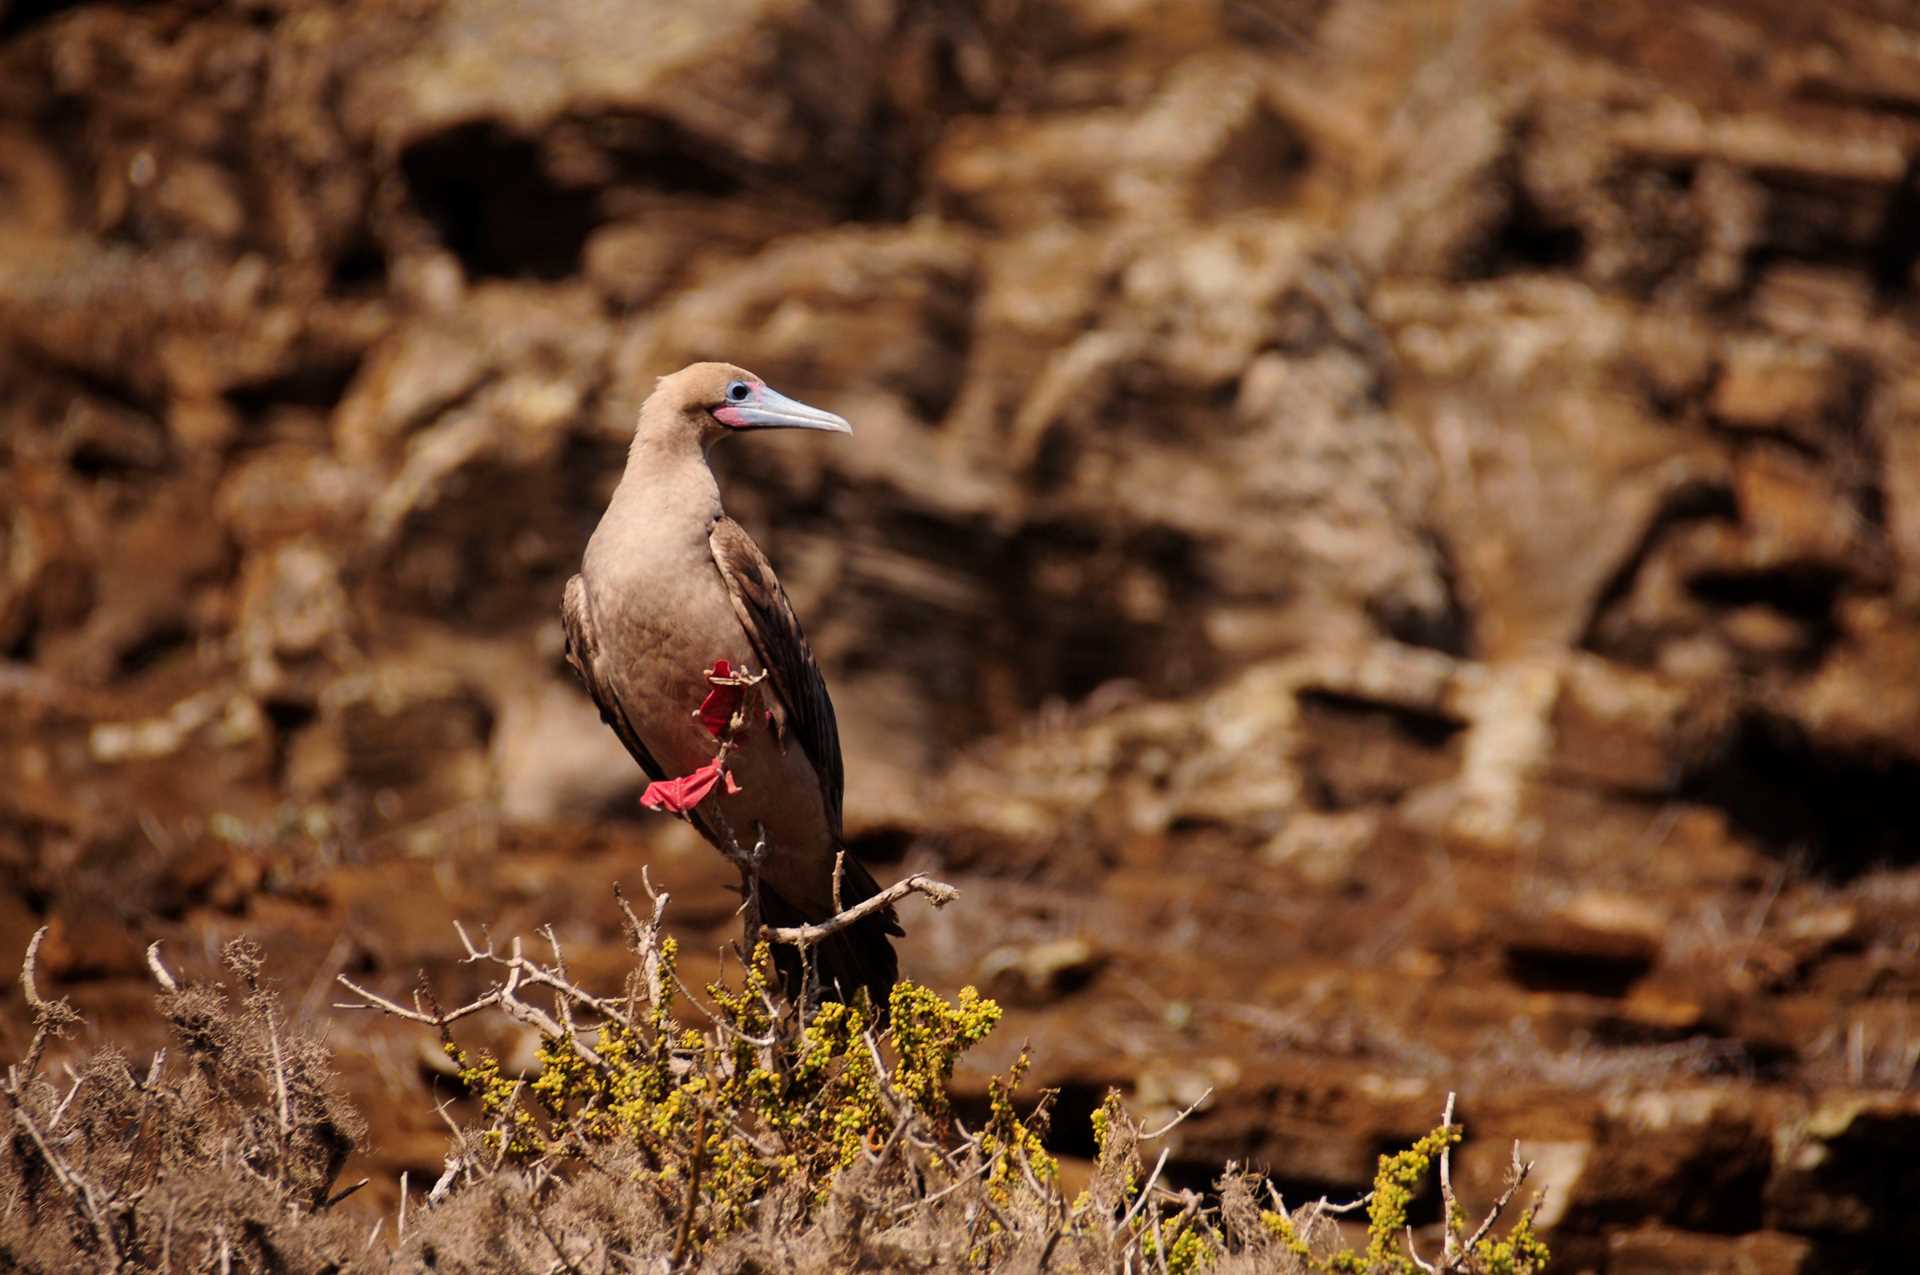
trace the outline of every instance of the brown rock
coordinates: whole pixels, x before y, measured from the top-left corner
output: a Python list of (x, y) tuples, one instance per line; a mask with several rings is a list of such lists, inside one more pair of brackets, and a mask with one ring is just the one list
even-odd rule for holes
[(237, 458), (220, 483), (214, 502), (221, 521), (238, 541), (250, 547), (285, 539), (311, 535), (342, 537), (355, 527), (375, 489), (370, 474), (341, 464), (329, 453), (295, 445), (265, 449)]
[(1564, 1225), (1577, 1231), (1612, 1231), (1623, 1216), (1656, 1216), (1671, 1225), (1714, 1231), (1740, 1230), (1772, 1168), (1772, 1126), (1778, 1104), (1732, 1088), (1697, 1084), (1617, 1094), (1605, 1099), (1591, 1160), (1574, 1197)]
[(1653, 967), (1661, 952), (1664, 918), (1658, 910), (1636, 899), (1588, 892), (1576, 897), (1566, 905), (1546, 913), (1513, 918), (1505, 929), (1504, 952), (1512, 976), (1524, 986), (1561, 989), (1603, 996), (1622, 996)]
[(1845, 391), (1845, 373), (1831, 353), (1817, 349), (1756, 340), (1731, 342), (1725, 349), (1722, 367), (1707, 408), (1720, 423), (1739, 429), (1777, 431), (1818, 445), (1827, 414), (1840, 405)]
[(492, 789), (486, 746), (493, 719), (486, 700), (457, 676), (435, 666), (396, 660), (332, 681), (320, 699), (320, 717), (340, 738), (345, 780), (374, 798), (375, 810), (384, 821), (403, 822), (481, 799)]
[(1920, 1223), (1910, 1210), (1915, 1171), (1905, 1163), (1905, 1150), (1920, 1129), (1920, 1097), (1911, 1094), (1834, 1093), (1822, 1097), (1805, 1117), (1783, 1125), (1774, 1137), (1774, 1170), (1765, 1190), (1769, 1224), (1798, 1233), (1831, 1236), (1875, 1236), (1881, 1244), (1910, 1244), (1920, 1240)]
[(969, 121), (951, 131), (935, 155), (933, 175), (945, 203), (957, 214), (1001, 227), (1123, 217), (1150, 223), (1197, 214), (1214, 216), (1269, 204), (1281, 197), (1305, 158), (1301, 135), (1278, 108), (1260, 61), (1228, 57), (1190, 59), (1139, 109), (1111, 108), (1055, 115), (1039, 122), (991, 118)]
[(1554, 772), (1573, 782), (1629, 792), (1656, 794), (1671, 791), (1680, 778), (1724, 743), (1733, 725), (1726, 700), (1715, 688), (1690, 685), (1624, 669), (1613, 663), (1577, 655), (1564, 664), (1552, 712)]
[(1022, 946), (1001, 947), (989, 952), (979, 963), (975, 976), (986, 993), (1013, 1004), (1036, 1005), (1052, 1003), (1081, 988), (1095, 977), (1108, 958), (1091, 941), (1078, 935)]
[(1652, 1275), (1796, 1275), (1819, 1268), (1813, 1257), (1813, 1246), (1805, 1237), (1772, 1231), (1757, 1232), (1735, 1237), (1694, 1233), (1655, 1225), (1607, 1236), (1606, 1244), (1608, 1268)]
[(893, 395), (923, 421), (939, 421), (958, 395), (956, 347), (965, 330), (974, 287), (975, 249), (965, 236), (926, 224), (902, 229), (850, 229), (795, 237), (735, 266), (715, 272), (683, 293), (635, 332), (632, 343), (619, 356), (625, 399), (636, 405), (651, 386), (651, 379), (717, 349), (753, 349), (755, 370), (810, 402), (867, 391)]
[(285, 666), (321, 658), (342, 659), (352, 652), (347, 598), (333, 554), (313, 541), (293, 541), (256, 554), (249, 558), (241, 579), (237, 636), (254, 690), (263, 695), (287, 693)]
[[(840, 197), (865, 174), (847, 162), (864, 140), (890, 61), (882, 55), (894, 8), (885, 4), (842, 13), (827, 35), (807, 6), (767, 0), (729, 0), (698, 15), (664, 4), (639, 13), (608, 0), (567, 0), (545, 8), (531, 25), (518, 5), (500, 0), (462, 0), (434, 11), (425, 31), (357, 82), (344, 112), (355, 131), (375, 138), (391, 152), (439, 139), (479, 120), (517, 137), (538, 137), (567, 119), (607, 117), (616, 127), (586, 130), (566, 151), (548, 157), (550, 179), (571, 185), (592, 180), (630, 156), (685, 157), (719, 173), (776, 170), (822, 197)], [(735, 91), (744, 82), (761, 86), (751, 95)]]

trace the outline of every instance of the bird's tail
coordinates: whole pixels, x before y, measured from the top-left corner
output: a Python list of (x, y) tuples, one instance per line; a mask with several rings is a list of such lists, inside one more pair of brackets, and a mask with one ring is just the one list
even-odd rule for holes
[[(898, 960), (889, 937), (904, 934), (890, 905), (823, 939), (811, 949), (811, 973), (799, 948), (783, 944), (772, 945), (772, 954), (782, 990), (796, 1004), (804, 994), (812, 1001), (848, 1001), (864, 988), (880, 1021), (884, 1022), (892, 988), (898, 978)], [(824, 921), (827, 915), (812, 915), (792, 904), (762, 881), (760, 888), (760, 908), (765, 925), (788, 927)], [(848, 855), (842, 880), (842, 903), (848, 909), (878, 893), (880, 888), (868, 870)]]

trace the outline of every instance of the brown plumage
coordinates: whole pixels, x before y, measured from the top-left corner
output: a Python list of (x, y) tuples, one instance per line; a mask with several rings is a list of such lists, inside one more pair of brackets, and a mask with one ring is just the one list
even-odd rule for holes
[[(778, 395), (752, 374), (731, 365), (702, 362), (662, 379), (643, 406), (625, 471), (562, 601), (568, 660), (627, 751), (654, 780), (689, 773), (712, 759), (716, 744), (692, 715), (708, 689), (703, 672), (719, 659), (769, 674), (760, 696), (772, 719), (750, 729), (728, 764), (740, 792), (717, 788), (689, 814), (704, 837), (737, 862), (764, 839), (757, 881), (763, 921), (783, 927), (833, 915), (833, 865), (842, 842), (843, 767), (833, 706), (800, 624), (766, 557), (743, 529), (725, 514), (705, 455), (709, 445), (731, 433), (772, 427), (851, 432), (845, 420)], [(864, 987), (883, 1010), (898, 970), (889, 936), (903, 933), (890, 907), (833, 936), (815, 949), (815, 985), (828, 996)], [(879, 889), (869, 872), (848, 856), (841, 899), (849, 907)], [(774, 959), (789, 997), (800, 994), (804, 972), (794, 949), (777, 945)]]

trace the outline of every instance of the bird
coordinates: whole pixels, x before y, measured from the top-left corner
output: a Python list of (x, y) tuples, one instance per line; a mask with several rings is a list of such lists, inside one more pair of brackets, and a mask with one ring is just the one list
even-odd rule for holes
[[(710, 765), (717, 742), (695, 711), (712, 688), (706, 675), (719, 661), (760, 674), (758, 708), (728, 751), (727, 778), (685, 813), (705, 839), (740, 866), (747, 900), (748, 949), (752, 950), (759, 925), (788, 926), (820, 922), (875, 895), (880, 888), (868, 869), (845, 851), (842, 818), (844, 767), (835, 713), (822, 673), (789, 600), (761, 547), (724, 510), (707, 452), (721, 439), (762, 430), (801, 429), (851, 435), (846, 419), (779, 394), (754, 374), (732, 364), (702, 361), (660, 379), (642, 405), (622, 475), (562, 595), (567, 661), (628, 753), (655, 782)], [(891, 939), (905, 934), (890, 904), (811, 946), (810, 954), (778, 943), (771, 950), (782, 992), (792, 1001), (852, 1000), (861, 988), (882, 1017), (899, 970)]]

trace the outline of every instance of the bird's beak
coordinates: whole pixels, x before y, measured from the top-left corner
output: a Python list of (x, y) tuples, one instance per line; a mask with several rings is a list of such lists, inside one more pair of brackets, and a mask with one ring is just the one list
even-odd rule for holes
[(809, 429), (851, 434), (851, 425), (842, 417), (784, 396), (764, 385), (758, 385), (745, 401), (725, 405), (713, 411), (714, 417), (729, 427), (739, 430), (785, 428)]

